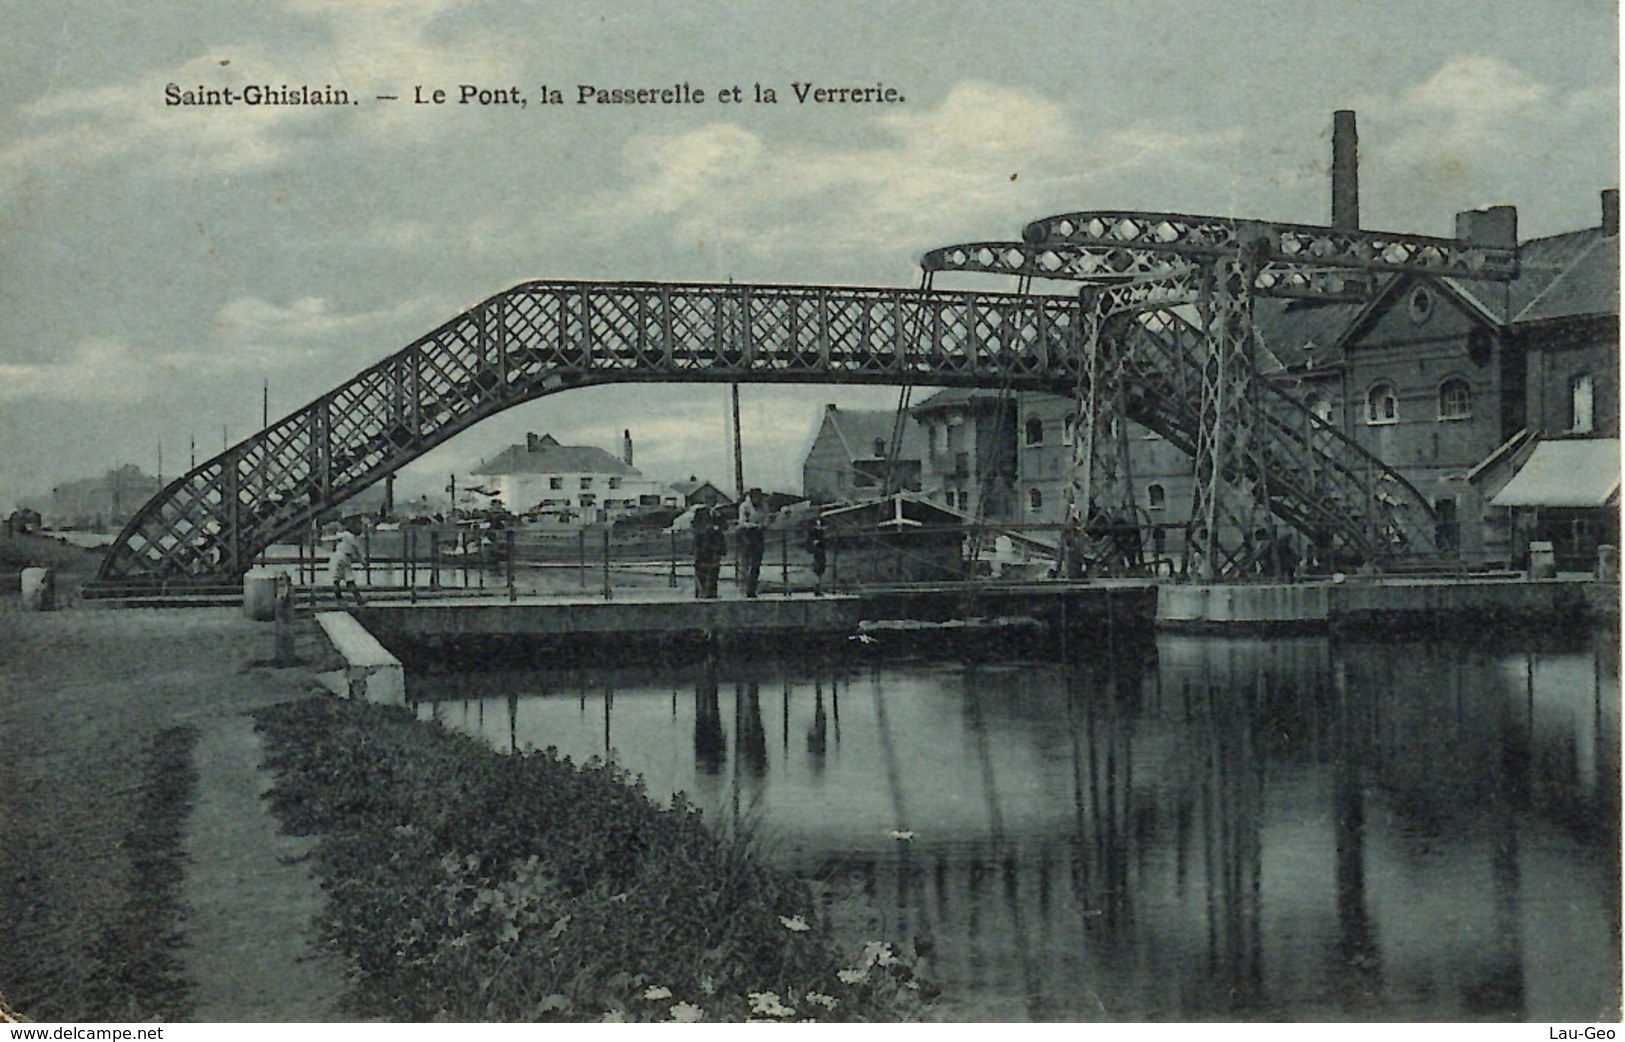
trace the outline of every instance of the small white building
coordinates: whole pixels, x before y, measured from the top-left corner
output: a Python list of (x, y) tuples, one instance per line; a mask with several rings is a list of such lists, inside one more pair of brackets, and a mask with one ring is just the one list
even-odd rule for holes
[[(531, 434), (524, 445), (512, 445), (473, 471), (508, 511), (535, 520), (569, 524), (584, 524), (611, 520), (646, 509), (681, 505), (679, 495), (667, 485), (644, 477), (631, 463), (595, 446), (564, 446), (549, 434)], [(625, 444), (630, 457), (630, 437)]]

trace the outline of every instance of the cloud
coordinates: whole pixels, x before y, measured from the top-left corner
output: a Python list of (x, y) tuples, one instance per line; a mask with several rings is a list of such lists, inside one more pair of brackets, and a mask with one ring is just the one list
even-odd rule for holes
[[(289, 119), (311, 115), (304, 107), (268, 106), (191, 107), (165, 105), (165, 88), (172, 83), (182, 90), (231, 87), (240, 90), (251, 83), (265, 83), (250, 72), (269, 65), (253, 48), (227, 45), (212, 54), (195, 56), (177, 69), (151, 71), (122, 84), (56, 90), (21, 107), (16, 117), (23, 126), (0, 151), (0, 185), (74, 166), (85, 166), (132, 159), (172, 170), (229, 173), (268, 165), (283, 157), (286, 146), (275, 131)], [(233, 54), (241, 59), (223, 67), (217, 54)]]
[(275, 342), (306, 341), (377, 328), (382, 325), (424, 318), (427, 314), (448, 310), (411, 297), (393, 307), (365, 312), (345, 313), (333, 311), (325, 298), (305, 297), (282, 306), (257, 297), (239, 297), (226, 302), (217, 313), (212, 327), (224, 339), (237, 343), (268, 341)]
[(1617, 181), (1617, 99), (1612, 86), (1563, 91), (1537, 80), (1506, 60), (1480, 55), (1462, 55), (1445, 62), (1426, 79), (1392, 95), (1367, 98), (1361, 104), (1365, 124), (1378, 132), (1362, 135), (1369, 166), (1394, 182), (1409, 185), (1400, 207), (1413, 223), (1470, 207), (1512, 202), (1522, 209), (1562, 208)]
[(147, 352), (133, 342), (119, 338), (89, 337), (80, 341), (63, 357), (46, 362), (30, 363), (0, 361), (0, 400), (32, 402), (39, 401), (133, 401), (145, 397), (155, 386)]
[(177, 383), (255, 377), (276, 371), (279, 381), (289, 382), (301, 372), (319, 368), (349, 373), (356, 367), (349, 353), (354, 335), (399, 327), (426, 331), (429, 316), (452, 311), (433, 302), (411, 298), (394, 307), (353, 313), (335, 312), (324, 298), (306, 297), (282, 306), (256, 297), (239, 297), (225, 303), (216, 313), (201, 344), (189, 347), (157, 346), (130, 338), (93, 335), (84, 337), (56, 357), (39, 362), (0, 361), (0, 400), (39, 400), (76, 402), (137, 401), (172, 392)]
[[(372, 97), (379, 92), (407, 94), (411, 81), (450, 71), (487, 82), (510, 78), (518, 69), (522, 39), (494, 28), (446, 26), (444, 19), (466, 4), (461, 0), (370, 0), (366, 3), (290, 0), (285, 8), (327, 25), (326, 45), (313, 46), (295, 34), (285, 41), (222, 41), (178, 64), (145, 70), (119, 83), (55, 88), (12, 112), (13, 126), (0, 149), (0, 191), (30, 179), (47, 179), (66, 168), (114, 163), (172, 174), (237, 174), (285, 162), (296, 149), (329, 146), (348, 135), (363, 134), (372, 145), (408, 150), (453, 130), (448, 121), (423, 118), (409, 102), (379, 103)], [(172, 84), (181, 91), (241, 89), (249, 85), (329, 87), (345, 91), (362, 109), (279, 105), (167, 105), (166, 88)]]
[[(636, 134), (623, 147), (630, 184), (608, 185), (584, 207), (607, 235), (662, 228), (682, 243), (721, 241), (758, 256), (795, 249), (840, 253), (863, 247), (895, 249), (895, 243), (928, 237), (933, 229), (982, 221), (1015, 211), (1033, 191), (1020, 175), (1058, 163), (1078, 142), (1059, 106), (1031, 91), (972, 81), (956, 85), (937, 106), (916, 112), (899, 110), (867, 115), (843, 113), (858, 124), (852, 138), (870, 138), (873, 144), (826, 147), (795, 138), (770, 138), (735, 123), (715, 123), (688, 130)], [(811, 118), (816, 114), (774, 113), (775, 118)]]

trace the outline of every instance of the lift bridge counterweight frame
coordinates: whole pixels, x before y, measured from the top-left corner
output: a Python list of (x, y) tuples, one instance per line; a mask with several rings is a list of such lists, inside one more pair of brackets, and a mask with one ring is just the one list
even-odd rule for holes
[[(1193, 498), (1186, 548), (1191, 576), (1208, 580), (1256, 571), (1274, 538), (1272, 514), (1309, 539), (1321, 553), (1376, 564), (1396, 558), (1434, 555), (1432, 508), (1412, 485), (1257, 373), (1253, 300), (1258, 296), (1358, 302), (1371, 296), (1378, 275), (1405, 272), (1506, 281), (1517, 275), (1517, 248), (1392, 233), (1145, 212), (1088, 212), (1049, 217), (1026, 226), (1022, 242), (984, 242), (938, 248), (925, 254), (926, 270), (977, 272), (1080, 282), (1080, 378), (1076, 394), (1074, 456), (1067, 508), (1071, 572), (1141, 568), (1139, 511), (1128, 474), (1125, 419), (1137, 420), (1193, 455)], [(1200, 374), (1200, 391), (1192, 402), (1188, 386), (1168, 387), (1170, 375)], [(1185, 430), (1169, 408), (1182, 402)], [(1197, 312), (1195, 328), (1179, 311)]]

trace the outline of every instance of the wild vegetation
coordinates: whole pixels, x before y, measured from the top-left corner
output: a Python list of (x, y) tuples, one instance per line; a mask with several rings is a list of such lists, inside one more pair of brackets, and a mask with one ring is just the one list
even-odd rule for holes
[(399, 1020), (707, 1020), (908, 1020), (922, 1017), (926, 999), (908, 961), (886, 943), (875, 940), (841, 956), (805, 882), (762, 862), (748, 836), (714, 834), (680, 793), (668, 807), (653, 802), (636, 779), (602, 761), (577, 765), (551, 751), (504, 755), (391, 707), (313, 698), (264, 710), (258, 717), (277, 782), (269, 797), (287, 830), (316, 836), (315, 867), (328, 896), (320, 933), (349, 966), (357, 1014)]

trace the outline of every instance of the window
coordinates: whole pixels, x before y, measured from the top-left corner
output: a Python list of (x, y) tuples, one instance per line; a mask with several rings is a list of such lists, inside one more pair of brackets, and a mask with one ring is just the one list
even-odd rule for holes
[(1073, 445), (1075, 439), (1076, 419), (1076, 414), (1068, 414), (1063, 422), (1062, 439), (1062, 444), (1068, 446)]
[(1419, 286), (1412, 291), (1407, 304), (1407, 308), (1410, 319), (1415, 323), (1420, 324), (1425, 323), (1433, 312), (1434, 300), (1432, 295), (1427, 288)]
[(1331, 423), (1332, 415), (1332, 403), (1326, 396), (1316, 390), (1310, 393), (1305, 400), (1305, 406), (1312, 414), (1325, 423)]
[(563, 488), (564, 483), (562, 477), (555, 477), (549, 477), (549, 485), (550, 489), (559, 490)]
[(1592, 377), (1588, 374), (1579, 374), (1570, 379), (1571, 421), (1569, 428), (1570, 432), (1583, 433), (1592, 431), (1594, 424), (1594, 398)]
[(1035, 514), (1042, 510), (1043, 504), (1043, 498), (1041, 490), (1037, 486), (1029, 489), (1028, 497), (1029, 503), (1029, 509)]
[(593, 488), (593, 478), (586, 476), (579, 478), (579, 486), (582, 490)]
[(1397, 394), (1392, 384), (1382, 383), (1371, 388), (1367, 398), (1367, 424), (1389, 424), (1398, 422), (1398, 413)]
[(1025, 426), (1025, 443), (1030, 446), (1035, 446), (1043, 444), (1043, 422), (1040, 418), (1032, 417), (1027, 420)]
[(1439, 400), (1438, 415), (1440, 420), (1471, 418), (1471, 387), (1465, 379), (1451, 378), (1442, 383), (1439, 390)]
[(1166, 508), (1166, 492), (1164, 486), (1157, 484), (1153, 484), (1147, 487), (1147, 498), (1148, 508), (1154, 510), (1161, 510)]
[(962, 489), (958, 493), (958, 508), (962, 511), (969, 511), (970, 507), (970, 499), (968, 491)]
[(579, 505), (584, 508), (592, 507), (596, 505), (596, 497), (591, 494), (584, 494), (579, 497)]
[(621, 478), (617, 476), (613, 476), (608, 479), (608, 487), (611, 489), (619, 489), (621, 486)]
[(873, 455), (878, 458), (885, 458), (888, 454), (886, 444), (883, 439), (877, 438), (873, 442)]

